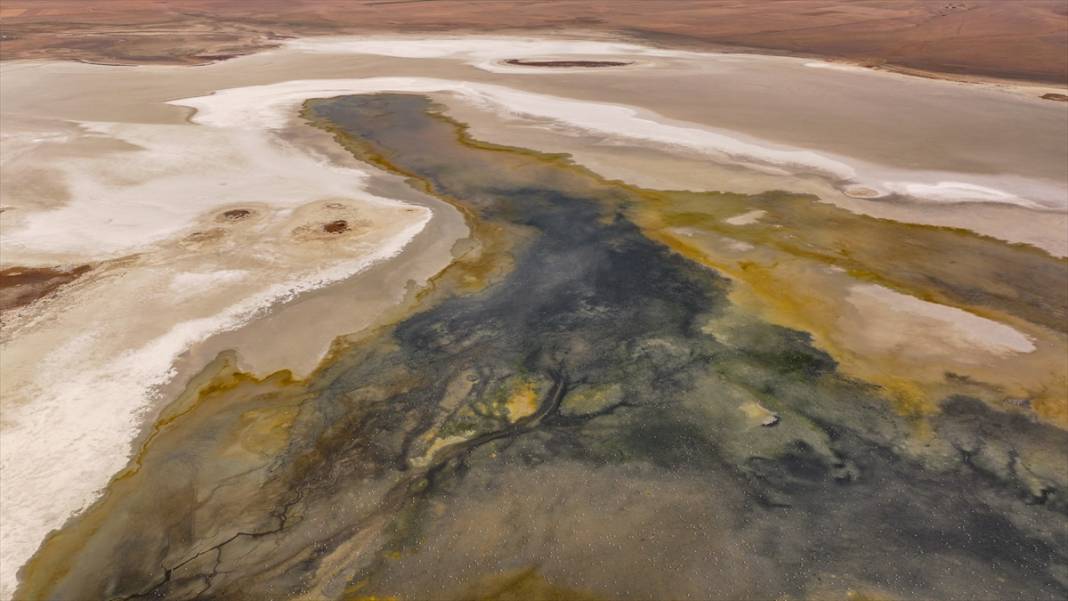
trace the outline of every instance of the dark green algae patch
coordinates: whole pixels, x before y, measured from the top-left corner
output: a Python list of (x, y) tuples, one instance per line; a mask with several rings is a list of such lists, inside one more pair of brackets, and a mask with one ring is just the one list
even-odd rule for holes
[[(524, 598), (701, 599), (843, 598), (850, 589), (905, 599), (1062, 599), (1068, 592), (1068, 510), (1055, 485), (1036, 493), (1012, 460), (1017, 445), (1040, 443), (1054, 450), (1068, 443), (1064, 432), (962, 397), (946, 400), (927, 444), (910, 445), (914, 424), (895, 414), (872, 386), (842, 378), (832, 358), (812, 347), (806, 334), (761, 322), (730, 305), (727, 280), (649, 239), (623, 215), (629, 192), (570, 167), (565, 159), (474, 142), (424, 97), (388, 94), (309, 101), (305, 115), (359, 156), (392, 170), (467, 211), (475, 234), (468, 257), (443, 273), (412, 316), (335, 352), (331, 361), (303, 383), (278, 374), (260, 382), (237, 372), (232, 356), (220, 356), (167, 411), (130, 469), (114, 480), (103, 500), (49, 539), (22, 573), (18, 599), (502, 598), (495, 582), (523, 573)], [(782, 418), (773, 428), (752, 424), (740, 406), (756, 402)], [(510, 408), (527, 394), (535, 402), (528, 412)]]

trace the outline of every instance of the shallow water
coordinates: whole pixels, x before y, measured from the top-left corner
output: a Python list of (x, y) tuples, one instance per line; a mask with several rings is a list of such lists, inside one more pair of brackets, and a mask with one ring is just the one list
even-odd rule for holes
[[(222, 356), (167, 410), (131, 468), (116, 478), (99, 504), (49, 539), (23, 572), (19, 597), (288, 598), (503, 598), (506, 594), (624, 599), (803, 598), (859, 590), (905, 598), (1056, 599), (1068, 592), (1067, 517), (1055, 469), (1017, 463), (1018, 457), (1062, 458), (1068, 434), (1018, 413), (1003, 413), (963, 394), (948, 398), (919, 434), (914, 417), (900, 415), (876, 387), (844, 376), (834, 358), (814, 347), (808, 334), (764, 322), (728, 298), (735, 283), (646, 236), (635, 222), (650, 206), (633, 189), (600, 180), (557, 157), (477, 143), (420, 96), (374, 95), (311, 101), (307, 114), (361, 158), (409, 176), (412, 185), (452, 202), (467, 215), (472, 234), (457, 262), (439, 276), (414, 315), (342, 348), (304, 383), (282, 373), (259, 382), (235, 371), (232, 357)], [(774, 427), (760, 425), (771, 411), (781, 419)], [(804, 201), (786, 196), (786, 212)], [(725, 203), (757, 202), (737, 196)]]

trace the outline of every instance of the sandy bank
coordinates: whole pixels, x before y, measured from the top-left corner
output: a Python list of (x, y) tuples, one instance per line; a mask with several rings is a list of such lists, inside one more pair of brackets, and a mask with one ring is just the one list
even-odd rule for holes
[[(3, 259), (11, 265), (44, 265), (92, 262), (94, 269), (47, 299), (5, 312), (2, 332), (3, 396), (2, 505), (3, 533), (2, 577), (7, 595), (15, 570), (46, 534), (92, 500), (109, 478), (123, 467), (144, 419), (220, 349), (238, 349), (244, 367), (258, 374), (285, 367), (306, 373), (320, 360), (335, 336), (369, 327), (416, 286), (448, 264), (450, 244), (465, 232), (453, 209), (405, 194), (410, 203), (372, 193), (390, 181), (333, 149), (329, 136), (296, 124), (270, 132), (182, 125), (105, 122), (55, 123), (65, 137), (48, 134), (48, 123), (32, 122), (42, 135), (30, 137), (4, 168), (6, 174), (51, 173), (64, 186), (61, 199), (29, 194), (14, 198), (4, 224)], [(300, 303), (308, 293), (344, 281), (368, 287), (368, 293), (351, 301), (342, 289), (328, 304), (342, 319), (317, 319), (324, 307)], [(431, 206), (446, 219), (392, 271), (355, 281), (353, 276), (401, 254), (433, 220)], [(242, 335), (218, 341), (225, 331)], [(265, 319), (284, 314), (281, 322)]]

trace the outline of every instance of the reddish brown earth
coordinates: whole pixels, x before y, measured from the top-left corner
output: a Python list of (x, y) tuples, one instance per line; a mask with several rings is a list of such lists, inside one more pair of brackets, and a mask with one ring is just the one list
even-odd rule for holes
[(323, 229), (325, 232), (335, 234), (342, 233), (350, 229), (346, 220), (336, 220), (323, 225)]
[(4, 59), (46, 57), (117, 63), (200, 63), (223, 59), (273, 45), (279, 37), (368, 32), (469, 32), (572, 31), (617, 33), (670, 46), (743, 47), (778, 53), (815, 55), (898, 69), (1068, 83), (1068, 0), (694, 0), (260, 0), (254, 3), (210, 0), (5, 0), (0, 11), (1, 52)]
[(90, 269), (89, 265), (82, 265), (71, 269), (12, 267), (0, 270), (0, 311), (11, 309), (28, 304), (47, 295), (60, 286), (74, 280)]

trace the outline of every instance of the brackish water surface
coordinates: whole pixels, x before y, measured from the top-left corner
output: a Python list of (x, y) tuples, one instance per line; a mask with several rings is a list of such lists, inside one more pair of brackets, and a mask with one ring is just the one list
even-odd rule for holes
[(1065, 431), (965, 396), (943, 399), (918, 445), (914, 420), (897, 412), (875, 386), (846, 377), (806, 334), (762, 321), (729, 302), (730, 281), (646, 236), (628, 216), (635, 200), (628, 188), (593, 177), (556, 157), (475, 142), (424, 97), (388, 94), (310, 101), (305, 114), (361, 158), (410, 177), (410, 182), (459, 206), (467, 215), (473, 234), (408, 318), (337, 348), (328, 363), (304, 382), (282, 372), (260, 381), (238, 372), (232, 356), (222, 355), (164, 412), (132, 466), (112, 482), (104, 499), (47, 541), (23, 572), (19, 598), (305, 599), (767, 599), (846, 598), (849, 591), (903, 599), (1059, 599), (1068, 594), (1068, 519), (1056, 477), (1016, 461), (1024, 446), (1065, 449)]

